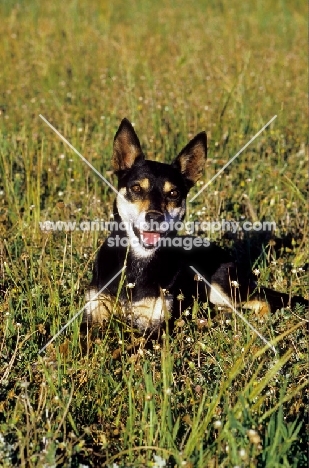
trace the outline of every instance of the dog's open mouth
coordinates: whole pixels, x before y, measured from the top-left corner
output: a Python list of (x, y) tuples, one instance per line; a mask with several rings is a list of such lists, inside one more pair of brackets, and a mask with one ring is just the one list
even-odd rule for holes
[(162, 237), (164, 237), (166, 233), (161, 233), (157, 231), (150, 231), (140, 230), (135, 227), (133, 229), (136, 236), (138, 237), (139, 241), (145, 248), (150, 249), (158, 247), (159, 244)]
[(161, 238), (161, 234), (158, 232), (152, 232), (144, 231), (140, 231), (140, 238), (143, 243), (145, 246), (154, 247), (159, 243)]

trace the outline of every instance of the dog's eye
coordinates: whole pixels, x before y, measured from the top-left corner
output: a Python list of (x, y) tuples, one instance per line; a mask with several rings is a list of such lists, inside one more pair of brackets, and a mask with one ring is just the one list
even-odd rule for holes
[(140, 185), (136, 184), (132, 186), (131, 185), (131, 190), (135, 193), (140, 193), (142, 189), (141, 189)]
[(171, 199), (177, 199), (179, 196), (179, 191), (175, 189), (174, 189), (170, 191), (168, 195)]

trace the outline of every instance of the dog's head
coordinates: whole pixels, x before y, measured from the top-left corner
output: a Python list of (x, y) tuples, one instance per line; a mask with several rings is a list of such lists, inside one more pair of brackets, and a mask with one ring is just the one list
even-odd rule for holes
[(112, 161), (114, 170), (118, 178), (118, 186), (119, 194), (116, 201), (117, 209), (121, 219), (126, 225), (126, 229), (133, 252), (139, 257), (150, 257), (160, 245), (161, 238), (175, 231), (175, 223), (184, 219), (186, 206), (186, 198), (190, 189), (201, 176), (204, 168), (207, 151), (207, 142), (206, 133), (202, 132), (195, 136), (182, 150), (171, 164), (167, 164), (146, 160), (141, 148), (139, 140), (132, 125), (127, 119), (123, 119), (115, 136)]

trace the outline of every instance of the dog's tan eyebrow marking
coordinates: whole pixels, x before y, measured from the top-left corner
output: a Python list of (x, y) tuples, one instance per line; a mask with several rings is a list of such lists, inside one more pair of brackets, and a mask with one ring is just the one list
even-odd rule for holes
[(148, 190), (150, 186), (150, 183), (148, 178), (146, 178), (139, 180), (138, 183), (144, 190)]
[(163, 191), (167, 193), (174, 189), (175, 189), (175, 187), (171, 182), (167, 181), (164, 182)]

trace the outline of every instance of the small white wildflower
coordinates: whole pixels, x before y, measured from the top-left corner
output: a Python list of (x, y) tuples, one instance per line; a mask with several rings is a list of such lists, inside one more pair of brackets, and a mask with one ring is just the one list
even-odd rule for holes
[(246, 454), (247, 456), (245, 449), (241, 448), (239, 451), (239, 455), (242, 459), (246, 458)]
[(59, 157), (59, 159), (64, 159), (65, 157), (65, 155), (64, 154), (60, 154)]
[(155, 455), (154, 453), (153, 457), (155, 464), (154, 463), (153, 468), (164, 468), (166, 465), (166, 461), (158, 455)]
[(222, 421), (221, 420), (218, 420), (214, 421), (213, 425), (215, 429), (219, 429), (222, 425)]
[(200, 281), (199, 282), (203, 281), (203, 280), (202, 276), (201, 276), (197, 274), (194, 276), (194, 280), (196, 281)]
[(257, 268), (256, 267), (253, 271), (253, 272), (255, 276), (259, 276), (260, 274), (260, 270)]
[(240, 287), (239, 286), (239, 283), (236, 281), (231, 281), (231, 285), (236, 288)]
[(207, 347), (204, 343), (200, 342), (198, 343), (200, 347), (204, 352), (207, 348)]
[(165, 391), (165, 394), (169, 396), (170, 396), (172, 392), (171, 388), (167, 388)]
[(25, 381), (21, 383), (20, 386), (22, 388), (27, 388), (29, 386), (29, 382)]
[(64, 194), (64, 192), (63, 191), (59, 191), (58, 194), (58, 196), (63, 196)]
[(131, 282), (127, 284), (126, 287), (130, 289), (133, 289), (134, 288), (136, 284), (135, 283), (131, 283)]
[(261, 441), (259, 434), (254, 430), (253, 429), (249, 429), (247, 432), (248, 437), (251, 443), (255, 444), (259, 444)]
[(297, 273), (297, 271), (294, 267), (291, 271), (293, 274)]

